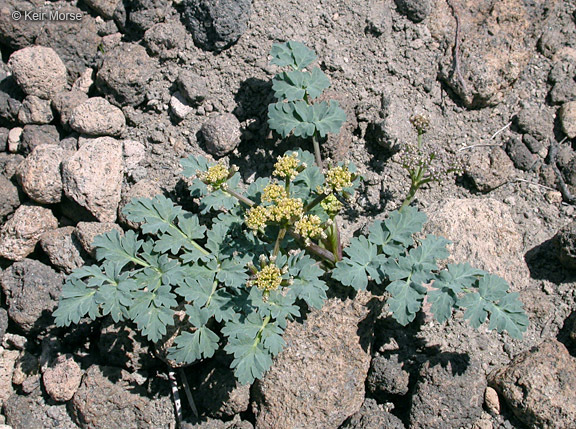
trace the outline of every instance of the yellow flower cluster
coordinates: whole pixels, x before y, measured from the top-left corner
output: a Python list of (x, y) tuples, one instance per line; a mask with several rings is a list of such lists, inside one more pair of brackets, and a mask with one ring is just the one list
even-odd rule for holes
[(307, 241), (321, 237), (325, 237), (326, 235), (322, 226), (322, 221), (318, 216), (314, 215), (304, 215), (300, 220), (295, 223), (295, 232), (303, 237)]
[(283, 179), (291, 180), (295, 178), (299, 173), (298, 169), (301, 165), (297, 152), (293, 152), (292, 154), (279, 157), (277, 161), (274, 166), (275, 168), (272, 174)]
[(345, 188), (352, 186), (352, 174), (346, 166), (338, 166), (328, 170), (325, 175), (325, 182), (324, 193), (337, 192), (341, 192)]
[(273, 264), (265, 266), (259, 271), (255, 274), (255, 279), (247, 282), (248, 286), (256, 285), (260, 290), (270, 291), (278, 289), (282, 282), (282, 272), (279, 267)]
[(208, 168), (207, 172), (202, 172), (198, 173), (198, 178), (207, 184), (213, 186), (217, 186), (221, 184), (228, 178), (229, 174), (229, 170), (223, 163), (218, 163), (213, 166)]
[(304, 208), (302, 200), (299, 198), (282, 198), (276, 201), (275, 205), (269, 207), (269, 217), (271, 221), (279, 223), (288, 222), (295, 218), (301, 218), (304, 213)]
[(263, 231), (266, 226), (269, 216), (269, 212), (267, 208), (262, 206), (254, 206), (246, 212), (245, 221), (246, 225), (251, 229), (255, 231)]
[(284, 186), (275, 183), (271, 183), (265, 187), (263, 191), (262, 200), (266, 202), (275, 202), (281, 199), (289, 197), (288, 196), (287, 192)]
[(343, 205), (333, 194), (329, 194), (325, 199), (320, 202), (321, 206), (330, 217), (333, 217), (338, 214), (343, 207)]

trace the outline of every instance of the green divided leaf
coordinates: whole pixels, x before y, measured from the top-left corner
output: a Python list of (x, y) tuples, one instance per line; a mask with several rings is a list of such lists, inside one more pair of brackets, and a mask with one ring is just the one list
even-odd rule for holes
[(326, 75), (316, 66), (311, 72), (292, 71), (280, 73), (274, 77), (272, 89), (275, 91), (275, 97), (280, 100), (293, 101), (306, 99), (313, 99), (317, 97), (326, 89), (330, 86), (330, 81)]
[(137, 239), (137, 234), (133, 231), (127, 231), (124, 236), (120, 236), (119, 232), (115, 230), (103, 234), (96, 237), (93, 244), (96, 250), (96, 259), (101, 260), (106, 259), (119, 265), (119, 269), (130, 263), (134, 263), (143, 266), (149, 265), (145, 261), (138, 257), (138, 253), (143, 242)]
[(394, 319), (400, 324), (404, 326), (413, 321), (416, 315), (421, 308), (423, 299), (426, 293), (426, 289), (420, 284), (411, 281), (411, 279), (405, 280), (396, 280), (389, 284), (385, 289), (392, 295), (388, 301), (389, 307), (393, 314)]
[(175, 324), (173, 319), (174, 313), (173, 309), (177, 306), (176, 296), (172, 293), (169, 286), (160, 286), (154, 291), (138, 291), (135, 295), (134, 304), (130, 309), (129, 316), (133, 319), (141, 333), (151, 341), (156, 342), (166, 334), (166, 327)]
[(210, 163), (205, 157), (201, 156), (191, 156), (180, 161), (183, 168), (182, 175), (186, 177), (194, 177), (200, 171), (206, 171), (209, 167)]
[(427, 271), (438, 270), (436, 260), (448, 258), (449, 254), (445, 246), (451, 242), (441, 237), (437, 237), (433, 235), (428, 235), (420, 244), (419, 246), (411, 249), (408, 253), (408, 258), (411, 264), (419, 266), (421, 270)]
[(344, 285), (353, 287), (357, 290), (362, 290), (366, 289), (368, 282), (368, 274), (377, 282), (382, 281), (380, 267), (385, 261), (384, 255), (377, 255), (377, 251), (376, 246), (369, 242), (366, 237), (362, 236), (352, 239), (349, 246), (344, 250), (348, 257), (344, 257), (341, 261), (337, 263), (332, 275), (334, 279), (338, 280)]
[(325, 137), (328, 132), (333, 133), (338, 133), (346, 118), (345, 112), (341, 109), (336, 101), (331, 100), (330, 103), (324, 102), (309, 105), (304, 101), (279, 102), (270, 104), (268, 110), (268, 123), (271, 129), (277, 132), (285, 139), (291, 132), (297, 137), (307, 138), (313, 136), (316, 131), (321, 137)]
[(293, 278), (293, 283), (290, 287), (288, 293), (293, 295), (295, 299), (302, 299), (310, 306), (314, 308), (321, 309), (327, 297), (326, 292), (329, 288), (321, 278), (324, 272), (319, 267), (315, 261), (303, 252), (295, 256), (290, 256), (288, 263), (289, 267), (289, 273)]
[(219, 339), (218, 335), (208, 328), (206, 325), (210, 317), (209, 311), (191, 306), (187, 304), (186, 311), (190, 322), (196, 329), (192, 332), (183, 332), (174, 340), (174, 346), (168, 349), (168, 357), (179, 362), (192, 363), (198, 360), (212, 357), (219, 346)]
[(235, 288), (239, 288), (246, 284), (249, 276), (246, 272), (246, 262), (241, 258), (234, 258), (232, 259), (226, 259), (222, 261), (219, 267), (219, 271), (217, 273), (216, 278), (227, 286)]
[(526, 331), (529, 321), (523, 309), (522, 304), (517, 293), (509, 293), (501, 299), (488, 310), (491, 312), (490, 318), (489, 329), (495, 329), (500, 333), (506, 330), (512, 338), (521, 339), (522, 337), (522, 333)]
[(158, 195), (152, 199), (142, 198), (132, 200), (123, 210), (123, 211), (129, 221), (142, 223), (142, 231), (146, 234), (156, 234), (159, 232), (165, 232), (173, 226), (175, 219), (183, 210), (179, 207), (174, 205), (173, 201), (161, 195)]
[(69, 277), (63, 287), (61, 294), (58, 308), (53, 312), (53, 316), (58, 327), (68, 326), (72, 323), (76, 324), (79, 323), (80, 319), (87, 315), (93, 320), (100, 316), (99, 306), (95, 298), (97, 292), (97, 288), (89, 287), (80, 279), (73, 277)]
[(274, 43), (271, 49), (271, 55), (272, 57), (271, 64), (277, 65), (282, 67), (289, 66), (296, 70), (301, 70), (313, 62), (316, 58), (315, 52), (300, 42), (289, 41), (284, 43)]
[(409, 206), (400, 211), (393, 211), (385, 221), (377, 221), (370, 227), (369, 240), (378, 246), (384, 254), (395, 257), (398, 256), (405, 251), (407, 247), (413, 245), (413, 235), (421, 230), (427, 218), (425, 214), (414, 207)]
[(346, 114), (342, 108), (340, 108), (338, 102), (330, 99), (329, 103), (325, 102), (316, 103), (313, 106), (314, 113), (313, 118), (314, 118), (313, 123), (318, 133), (322, 138), (326, 137), (327, 133), (333, 133), (335, 134), (339, 132), (342, 125), (346, 120)]

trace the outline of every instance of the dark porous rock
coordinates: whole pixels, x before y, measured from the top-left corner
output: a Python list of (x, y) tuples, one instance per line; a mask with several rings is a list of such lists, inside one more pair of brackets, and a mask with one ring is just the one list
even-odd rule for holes
[(67, 129), (69, 129), (69, 121), (73, 111), (76, 107), (88, 100), (88, 95), (82, 91), (76, 90), (70, 91), (63, 91), (56, 94), (52, 97), (52, 105), (59, 116), (61, 124)]
[(339, 429), (372, 429), (376, 428), (387, 429), (405, 429), (405, 426), (399, 418), (387, 411), (373, 399), (367, 398), (366, 399), (360, 410), (349, 418)]
[(138, 31), (146, 31), (154, 25), (165, 20), (167, 11), (169, 11), (172, 2), (169, 0), (130, 0), (130, 11), (128, 15), (128, 23), (130, 26)]
[(519, 129), (525, 133), (527, 133), (539, 140), (545, 140), (553, 135), (554, 117), (552, 113), (548, 109), (535, 105), (528, 105), (520, 110), (516, 117), (516, 123)]
[(8, 319), (9, 321), (7, 310), (1, 307), (0, 308), (0, 343), (2, 343), (4, 336), (5, 333), (8, 328)]
[(0, 222), (4, 221), (4, 220), (18, 208), (21, 202), (18, 190), (16, 186), (9, 180), (4, 176), (0, 174), (0, 195), (2, 196), (0, 199)]
[(22, 163), (19, 167), (19, 181), (25, 193), (33, 200), (41, 204), (54, 204), (61, 201), (63, 187), (60, 170), (62, 161), (68, 153), (59, 146), (48, 144), (43, 144), (36, 147)]
[(420, 22), (429, 16), (431, 12), (432, 8), (432, 2), (429, 0), (395, 0), (395, 2), (399, 12), (408, 17), (411, 21), (416, 22)]
[(384, 35), (390, 34), (392, 29), (392, 16), (390, 6), (388, 2), (374, 1), (370, 3), (369, 14), (366, 20), (366, 32), (378, 37)]
[(50, 100), (51, 96), (63, 90), (67, 84), (67, 72), (66, 67), (56, 52), (51, 48), (40, 46), (31, 46), (15, 52), (11, 55), (8, 63), (11, 68), (14, 78), (22, 90), (28, 95), (33, 95)]
[(0, 174), (4, 177), (10, 180), (15, 180), (21, 163), (25, 159), (22, 155), (18, 154), (4, 153), (0, 152)]
[(548, 151), (549, 145), (549, 141), (546, 140), (544, 141), (537, 140), (536, 138), (529, 134), (525, 134), (521, 137), (523, 142), (526, 146), (532, 153), (537, 154), (542, 158), (546, 158)]
[(112, 222), (116, 220), (118, 203), (120, 202), (123, 173), (123, 159), (121, 142), (110, 137), (100, 137), (91, 140), (80, 147), (78, 151), (68, 159), (63, 162), (62, 173), (64, 191), (68, 197), (89, 211), (94, 217), (103, 222)]
[(211, 116), (202, 126), (200, 132), (206, 146), (207, 152), (217, 157), (221, 157), (233, 151), (239, 145), (241, 138), (241, 125), (237, 118), (232, 113), (224, 113)]
[(51, 107), (50, 101), (32, 95), (28, 95), (23, 101), (18, 114), (18, 119), (21, 124), (47, 124), (51, 123), (54, 117)]
[(478, 362), (469, 360), (467, 356), (455, 356), (448, 360), (436, 359), (426, 362), (420, 372), (412, 400), (410, 415), (410, 421), (411, 427), (426, 428), (457, 427), (470, 427), (481, 418), (483, 410), (484, 394), (487, 384), (484, 372)]
[(78, 21), (66, 20), (50, 20), (44, 21), (42, 28), (35, 41), (36, 44), (52, 48), (59, 56), (69, 71), (72, 77), (76, 78), (81, 75), (86, 68), (95, 66), (99, 53), (99, 46), (103, 40), (98, 34), (98, 27), (97, 20), (91, 15), (71, 4), (63, 3), (59, 3), (57, 7), (51, 7), (59, 13), (82, 14), (82, 19)]
[(537, 161), (537, 157), (533, 154), (531, 152), (522, 141), (519, 137), (512, 137), (507, 143), (505, 147), (507, 153), (512, 161), (516, 167), (521, 170), (528, 171), (532, 169)]
[(121, 0), (84, 0), (83, 2), (89, 7), (99, 14), (103, 18), (108, 20), (113, 18), (115, 10), (117, 9), (119, 3), (121, 3)]
[(576, 52), (572, 51), (567, 53), (567, 55), (561, 55), (560, 58), (557, 58), (552, 67), (548, 75), (548, 79), (550, 83), (561, 83), (574, 78), (576, 75)]
[(350, 156), (351, 147), (353, 140), (353, 132), (357, 129), (358, 125), (355, 112), (356, 103), (351, 95), (334, 91), (326, 91), (317, 98), (317, 102), (325, 101), (329, 102), (332, 100), (337, 101), (339, 105), (344, 111), (346, 115), (346, 120), (342, 125), (338, 133), (328, 133), (326, 140), (322, 143), (321, 148), (326, 156), (335, 162), (342, 162), (348, 160)]
[(97, 222), (79, 222), (77, 225), (74, 233), (80, 242), (86, 252), (95, 257), (95, 249), (93, 245), (94, 238), (99, 235), (115, 230), (122, 234), (123, 234), (123, 230), (116, 224), (112, 222), (105, 223)]
[(134, 106), (141, 104), (145, 99), (146, 85), (151, 79), (156, 69), (156, 64), (148, 55), (145, 48), (139, 45), (131, 43), (123, 43), (106, 54), (101, 67), (97, 74), (96, 85), (109, 101), (119, 106), (129, 105)]
[(0, 44), (5, 45), (14, 50), (22, 49), (33, 44), (44, 22), (42, 21), (34, 21), (22, 19), (18, 20), (13, 19), (11, 15), (12, 11), (18, 11), (22, 13), (39, 11), (45, 2), (42, 0), (4, 0), (0, 6)]
[(43, 250), (48, 256), (51, 263), (56, 267), (66, 273), (70, 273), (75, 269), (84, 265), (84, 260), (82, 257), (83, 248), (76, 236), (74, 235), (75, 227), (69, 226), (50, 231), (42, 235), (40, 243)]
[(70, 153), (71, 153), (75, 152), (78, 148), (78, 138), (79, 140), (78, 134), (74, 133), (70, 134), (72, 135), (67, 136), (60, 140), (59, 145), (61, 148)]
[(9, 130), (8, 128), (0, 127), (0, 152), (2, 152), (6, 151), (7, 147), (8, 138)]
[(90, 429), (105, 428), (124, 428), (171, 427), (174, 423), (175, 419), (168, 381), (157, 378), (141, 386), (126, 371), (113, 367), (92, 365), (86, 372), (79, 388), (69, 404), (69, 408), (73, 416), (82, 428)]
[(381, 394), (388, 395), (405, 395), (409, 390), (409, 379), (410, 375), (407, 371), (403, 369), (403, 364), (398, 361), (398, 355), (394, 354), (388, 357), (382, 356), (375, 356), (372, 360), (369, 374), (367, 380), (367, 387), (370, 392), (375, 395)]
[(39, 331), (52, 324), (52, 311), (56, 308), (62, 287), (63, 278), (51, 268), (36, 260), (26, 259), (15, 263), (3, 272), (0, 279), (6, 298), (10, 319), (21, 329), (27, 333)]
[(555, 83), (549, 93), (550, 101), (554, 104), (561, 104), (572, 101), (576, 101), (576, 82), (573, 78), (568, 78), (564, 80)]
[[(444, 47), (444, 54), (440, 61), (439, 76), (460, 98), (467, 108), (479, 108), (496, 105), (502, 101), (513, 84), (520, 76), (535, 52), (534, 45), (549, 11), (544, 2), (525, 2), (521, 0), (502, 0), (495, 3), (490, 0), (459, 0), (456, 4), (456, 12), (453, 11), (448, 2), (437, 2), (429, 18), (429, 26), (432, 36)], [(458, 70), (455, 70), (454, 47), (457, 29), (454, 13), (458, 14), (460, 32), (459, 37)]]
[(481, 148), (477, 150), (473, 149), (471, 155), (465, 163), (464, 172), (467, 177), (471, 179), (477, 190), (481, 192), (489, 192), (499, 187), (508, 182), (515, 173), (514, 165), (512, 161), (503, 149), (499, 147), (494, 147), (489, 149)]
[(559, 118), (563, 131), (569, 139), (574, 139), (576, 136), (576, 101), (569, 101), (571, 102), (564, 103), (559, 111)]
[(226, 49), (237, 41), (246, 30), (252, 11), (252, 0), (222, 0), (218, 1), (208, 0), (186, 0), (184, 3), (184, 20), (191, 32), (196, 44), (203, 49), (211, 51), (220, 51)]
[(99, 341), (98, 345), (102, 361), (107, 365), (124, 368), (130, 371), (137, 371), (143, 369), (151, 369), (159, 366), (159, 360), (154, 358), (151, 352), (149, 341), (132, 328), (129, 324), (122, 322), (117, 324), (108, 316), (103, 322)]
[(576, 221), (573, 221), (566, 225), (556, 234), (555, 239), (558, 244), (560, 262), (568, 269), (576, 270)]
[(11, 218), (3, 224), (0, 230), (0, 256), (13, 261), (20, 261), (33, 252), (42, 235), (46, 232), (58, 228), (58, 221), (50, 209), (43, 207), (26, 204), (20, 206), (15, 212)]
[(563, 44), (562, 35), (559, 31), (552, 29), (548, 29), (548, 30), (543, 32), (543, 33), (538, 41), (538, 48), (541, 53), (548, 58), (551, 59), (553, 58), (555, 54)]
[(21, 107), (21, 102), (25, 95), (18, 86), (13, 76), (8, 76), (1, 80), (0, 81), (0, 122), (9, 125), (9, 126), (17, 122), (18, 118), (18, 114)]
[(263, 378), (257, 381), (253, 387), (253, 410), (256, 417), (256, 428), (269, 428), (320, 427), (333, 428), (338, 427), (351, 415), (358, 411), (364, 402), (365, 392), (365, 381), (370, 363), (369, 347), (372, 334), (366, 320), (369, 316), (369, 311), (366, 305), (371, 297), (366, 293), (359, 293), (354, 300), (329, 299), (321, 310), (311, 310), (304, 322), (289, 322), (284, 337), (287, 344)]
[(207, 98), (209, 94), (208, 86), (205, 79), (194, 72), (186, 69), (180, 72), (176, 81), (181, 93), (193, 104), (199, 104)]
[(109, 103), (106, 99), (99, 97), (92, 97), (74, 108), (69, 119), (69, 124), (71, 128), (79, 133), (94, 136), (120, 136), (124, 130), (126, 121), (123, 113), (121, 109)]
[(60, 140), (59, 133), (55, 125), (27, 125), (23, 127), (21, 139), (21, 149), (22, 153), (27, 154), (33, 151), (37, 146), (49, 144), (50, 145), (58, 145)]
[(188, 36), (185, 26), (178, 21), (170, 21), (156, 24), (146, 31), (144, 38), (147, 48), (152, 56), (156, 55), (157, 56), (164, 60), (177, 58), (178, 54), (185, 46), (186, 39)]
[(17, 428), (70, 429), (79, 428), (72, 420), (67, 411), (66, 403), (57, 405), (46, 403), (50, 400), (44, 398), (41, 389), (38, 387), (26, 396), (15, 394), (11, 396), (6, 402), (3, 409), (6, 417), (6, 424), (13, 428)]
[[(217, 359), (213, 359), (200, 368), (200, 372), (194, 375), (195, 379), (193, 391), (193, 395), (196, 399), (196, 403), (200, 411), (214, 418), (227, 419), (232, 417), (247, 410), (250, 402), (250, 385), (241, 385), (234, 376), (233, 372), (230, 368), (230, 362), (224, 357), (221, 362)], [(193, 373), (197, 373), (196, 368)]]
[(562, 172), (565, 180), (567, 184), (574, 186), (576, 186), (576, 157), (572, 158), (564, 168), (562, 168)]
[(576, 359), (570, 355), (563, 344), (554, 339), (549, 339), (534, 348), (515, 357), (509, 365), (493, 372), (489, 376), (489, 383), (504, 399), (518, 419), (530, 427), (565, 429), (573, 428), (576, 420), (576, 397), (573, 390), (576, 385)]

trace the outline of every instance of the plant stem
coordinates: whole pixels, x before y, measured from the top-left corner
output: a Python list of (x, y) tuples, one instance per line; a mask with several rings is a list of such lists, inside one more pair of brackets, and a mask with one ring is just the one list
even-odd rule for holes
[(319, 143), (317, 133), (316, 131), (312, 136), (312, 141), (314, 149), (315, 154), (315, 158), (317, 166), (322, 170), (323, 168), (323, 164), (321, 156)]
[(255, 205), (255, 202), (231, 189), (225, 189), (227, 190), (222, 190), (227, 193), (231, 196), (237, 199), (241, 202), (251, 207)]
[(279, 252), (280, 248), (280, 244), (283, 239), (285, 236), (287, 230), (285, 229), (287, 228), (281, 228), (279, 231), (275, 244), (273, 252), (273, 256), (277, 256)]
[[(330, 251), (317, 245), (313, 243), (307, 246), (304, 246), (305, 249), (314, 255), (327, 262), (334, 264), (336, 261), (334, 254)], [(292, 230), (288, 230), (289, 234), (301, 243), (304, 241), (303, 238)]]
[(327, 195), (323, 193), (321, 193), (312, 201), (304, 208), (305, 213), (306, 212), (308, 212), (322, 201), (327, 197)]

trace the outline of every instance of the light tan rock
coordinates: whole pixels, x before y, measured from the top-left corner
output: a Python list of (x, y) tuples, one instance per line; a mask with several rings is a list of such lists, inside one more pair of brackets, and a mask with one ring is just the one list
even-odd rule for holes
[(116, 230), (123, 235), (123, 230), (117, 224), (109, 222), (108, 223), (92, 222), (79, 222), (76, 227), (74, 233), (80, 242), (82, 246), (90, 255), (95, 256), (95, 250), (92, 244), (96, 236), (100, 235), (113, 230)]
[(572, 139), (576, 137), (576, 101), (571, 101), (564, 104), (560, 110), (559, 114), (562, 128), (568, 137)]
[(84, 261), (81, 255), (82, 246), (74, 234), (75, 227), (69, 226), (50, 231), (42, 235), (40, 244), (43, 250), (48, 256), (52, 265), (67, 273), (71, 273), (74, 269), (84, 265)]
[(43, 373), (42, 378), (43, 384), (49, 396), (56, 402), (65, 402), (71, 399), (79, 388), (82, 378), (83, 372), (78, 364), (74, 360), (71, 354), (59, 356)]
[(99, 97), (93, 97), (80, 104), (73, 109), (69, 120), (69, 124), (71, 128), (79, 133), (96, 136), (118, 136), (122, 134), (125, 126), (125, 118), (123, 112), (117, 107), (109, 103), (106, 99)]
[(16, 350), (7, 350), (0, 346), (0, 405), (1, 407), (4, 403), (14, 392), (12, 385), (12, 380), (15, 364), (18, 359), (20, 352)]
[(42, 204), (54, 204), (61, 201), (63, 187), (61, 175), (61, 164), (67, 152), (59, 146), (48, 144), (43, 144), (36, 147), (32, 152), (19, 166), (19, 180), (23, 190), (27, 195), (35, 201)]

